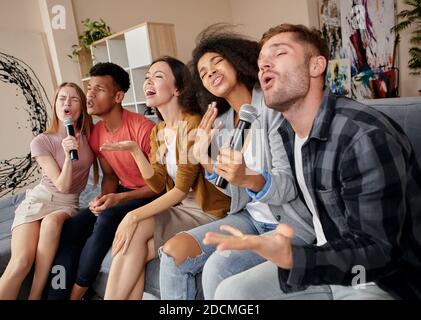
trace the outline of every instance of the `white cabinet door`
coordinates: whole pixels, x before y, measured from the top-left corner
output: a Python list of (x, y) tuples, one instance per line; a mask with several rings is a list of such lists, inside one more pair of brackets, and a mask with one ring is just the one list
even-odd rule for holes
[(108, 48), (105, 42), (104, 42), (97, 45), (91, 47), (91, 50), (94, 64), (105, 62), (109, 62), (110, 61), (108, 52)]
[(122, 67), (123, 68), (128, 68), (128, 59), (125, 41), (123, 36), (122, 39), (110, 39), (106, 41), (108, 49), (110, 60), (110, 62), (112, 62)]
[(152, 62), (151, 57), (151, 53), (149, 44), (149, 40), (147, 27), (146, 25), (141, 27), (131, 30), (125, 33), (125, 38), (126, 42), (129, 67), (134, 68), (142, 67), (148, 65)]

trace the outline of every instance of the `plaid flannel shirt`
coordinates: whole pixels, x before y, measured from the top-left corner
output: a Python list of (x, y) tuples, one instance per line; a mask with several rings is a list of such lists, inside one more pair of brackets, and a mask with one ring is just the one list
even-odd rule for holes
[[(391, 119), (374, 109), (347, 98), (337, 97), (326, 91), (324, 98), (308, 138), (302, 149), (303, 170), (306, 183), (313, 201), (317, 208), (327, 241), (323, 246), (293, 247), (293, 265), (291, 270), (278, 269), (281, 289), (285, 292), (300, 290), (309, 285), (335, 284), (349, 286), (356, 275), (354, 266), (362, 266), (366, 272), (366, 282), (376, 282), (379, 286), (398, 297), (405, 298), (421, 298), (421, 173), (410, 142), (399, 126)], [(284, 119), (279, 129), (293, 171), (295, 176), (294, 147), (295, 134), (289, 123)], [(304, 200), (300, 190), (299, 196)]]

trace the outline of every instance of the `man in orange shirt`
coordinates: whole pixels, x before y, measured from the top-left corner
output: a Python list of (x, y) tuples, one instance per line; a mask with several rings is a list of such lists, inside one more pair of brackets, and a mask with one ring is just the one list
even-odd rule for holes
[(108, 141), (118, 141), (129, 140), (136, 141), (146, 156), (150, 154), (150, 133), (155, 124), (144, 116), (123, 109), (121, 104), (125, 94), (130, 86), (129, 76), (125, 70), (113, 63), (100, 63), (91, 68), (90, 72), (91, 78), (88, 85), (87, 98), (88, 114), (99, 116), (100, 120), (94, 127), (89, 140), (91, 147), (99, 160), (103, 173), (103, 177), (101, 186), (102, 192), (90, 202), (89, 207), (80, 211), (74, 218), (68, 220), (63, 227), (60, 245), (53, 265), (59, 265), (64, 266), (66, 273), (66, 289), (60, 289), (48, 288), (48, 299), (68, 299), (81, 299), (90, 285), (94, 282), (99, 271), (101, 264), (113, 241), (117, 227), (127, 213), (150, 202), (156, 195), (145, 183), (132, 156), (129, 152), (108, 152), (99, 150), (102, 144)]

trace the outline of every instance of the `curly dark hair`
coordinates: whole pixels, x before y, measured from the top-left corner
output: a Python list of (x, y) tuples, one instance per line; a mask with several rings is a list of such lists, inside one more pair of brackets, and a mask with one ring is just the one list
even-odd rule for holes
[(218, 23), (210, 26), (203, 30), (198, 36), (196, 40), (196, 46), (192, 53), (192, 59), (188, 64), (192, 75), (196, 91), (196, 95), (200, 106), (205, 111), (209, 103), (213, 101), (217, 101), (218, 115), (225, 112), (231, 107), (225, 99), (217, 97), (210, 93), (203, 85), (197, 67), (197, 63), (203, 55), (209, 52), (214, 52), (219, 54), (233, 66), (237, 73), (237, 80), (245, 85), (251, 91), (258, 82), (258, 68), (257, 61), (259, 53), (259, 46), (257, 42), (249, 39), (233, 31), (234, 25)]
[[(165, 62), (170, 68), (174, 76), (175, 80), (175, 86), (181, 94), (178, 97), (178, 101), (181, 106), (183, 112), (191, 114), (202, 114), (202, 111), (198, 104), (194, 90), (192, 78), (191, 74), (188, 67), (184, 63), (177, 59), (173, 57), (169, 56), (163, 56), (151, 62), (150, 67), (158, 62)], [(157, 109), (155, 109), (157, 115), (160, 120), (163, 120), (162, 117)]]
[(116, 64), (109, 62), (103, 63), (98, 63), (91, 68), (89, 72), (90, 76), (112, 76), (114, 83), (118, 89), (123, 91), (126, 93), (130, 87), (130, 80), (129, 75), (123, 68)]

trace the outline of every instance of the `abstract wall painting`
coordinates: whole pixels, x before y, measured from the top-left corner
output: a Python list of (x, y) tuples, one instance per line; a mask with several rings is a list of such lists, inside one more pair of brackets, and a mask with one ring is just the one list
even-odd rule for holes
[(341, 20), (340, 9), (340, 0), (320, 0), (319, 3), (320, 25), (323, 37), (327, 42), (329, 46), (330, 54), (330, 59), (341, 59), (345, 58), (345, 53), (343, 49), (342, 42)]
[(394, 11), (394, 1), (388, 0), (341, 0), (341, 9), (342, 43), (347, 58), (351, 60), (351, 75), (352, 97), (356, 99), (369, 98), (381, 98), (394, 96), (397, 92), (397, 73), (394, 67), (394, 35), (390, 30), (395, 23)]
[(326, 83), (329, 87), (332, 93), (343, 96), (351, 97), (351, 77), (350, 79), (351, 72), (350, 59), (336, 59), (329, 61), (326, 79)]

